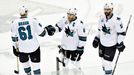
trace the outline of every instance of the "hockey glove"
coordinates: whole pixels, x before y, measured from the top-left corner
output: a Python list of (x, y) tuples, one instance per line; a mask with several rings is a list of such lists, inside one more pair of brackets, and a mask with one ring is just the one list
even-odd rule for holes
[(123, 52), (125, 48), (125, 46), (123, 42), (122, 41), (119, 45), (117, 42), (117, 48), (119, 52)]
[(77, 47), (77, 50), (80, 51), (84, 50), (84, 49), (83, 45), (82, 47)]
[(15, 56), (19, 57), (20, 53), (21, 52), (18, 52), (16, 48), (13, 46), (13, 52)]
[(59, 52), (59, 53), (63, 53), (63, 49), (60, 44), (59, 46), (58, 44)]
[(49, 36), (55, 35), (54, 34), (56, 30), (52, 25), (49, 25), (45, 27), (47, 31)]
[(94, 48), (97, 48), (100, 42), (100, 39), (97, 37), (95, 37), (92, 44)]
[(84, 51), (84, 47), (77, 47), (77, 48), (76, 52), (81, 55), (82, 55)]

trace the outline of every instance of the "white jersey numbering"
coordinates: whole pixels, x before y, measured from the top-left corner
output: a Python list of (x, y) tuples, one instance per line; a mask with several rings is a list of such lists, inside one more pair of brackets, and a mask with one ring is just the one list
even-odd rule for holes
[(36, 34), (40, 35), (43, 31), (44, 30), (40, 24), (36, 19), (30, 18), (25, 18), (21, 19), (22, 18), (18, 19), (15, 19), (17, 20), (13, 21), (11, 29), (12, 35), (11, 33), (12, 37), (17, 37), (18, 39), (18, 44), (20, 53), (21, 52), (27, 53), (34, 52), (39, 46), (39, 44), (36, 37)]

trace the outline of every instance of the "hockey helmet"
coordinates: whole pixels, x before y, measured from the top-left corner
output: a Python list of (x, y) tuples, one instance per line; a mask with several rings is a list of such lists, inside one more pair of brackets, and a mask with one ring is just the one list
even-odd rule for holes
[(22, 6), (19, 10), (20, 15), (21, 15), (25, 14), (28, 10), (25, 6)]
[(68, 10), (67, 13), (67, 14), (76, 15), (77, 15), (77, 9), (76, 8), (72, 8)]
[(113, 9), (113, 3), (111, 2), (109, 2), (104, 5), (104, 9)]

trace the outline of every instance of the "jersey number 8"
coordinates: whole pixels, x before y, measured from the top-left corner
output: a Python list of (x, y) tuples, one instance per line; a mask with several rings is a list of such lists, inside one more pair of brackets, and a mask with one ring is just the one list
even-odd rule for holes
[[(31, 33), (31, 27), (29, 25), (25, 28), (26, 27), (19, 27), (18, 29), (19, 35), (21, 40), (26, 40), (28, 37), (29, 40), (33, 38), (32, 34)], [(29, 32), (28, 33), (28, 35), (27, 35), (25, 31)]]

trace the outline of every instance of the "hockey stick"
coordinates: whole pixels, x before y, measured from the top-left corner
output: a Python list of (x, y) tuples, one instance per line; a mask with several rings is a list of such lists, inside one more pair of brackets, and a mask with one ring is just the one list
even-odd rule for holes
[(56, 57), (56, 71), (57, 71), (61, 70), (59, 68), (59, 59), (60, 58)]
[(75, 60), (75, 62), (77, 62), (79, 55), (80, 54), (78, 54)]
[[(17, 65), (17, 70), (14, 70), (14, 73), (19, 74), (19, 57), (17, 57), (17, 63), (16, 61)], [(16, 45), (16, 51), (20, 52), (19, 51), (19, 50), (17, 42), (15, 43)]]
[(128, 29), (132, 16), (133, 15), (130, 15), (128, 23), (126, 29), (126, 34)]
[[(80, 54), (77, 54), (77, 56), (75, 60), (75, 65), (78, 61), (78, 57), (79, 59)], [(78, 69), (80, 70), (81, 69), (80, 65)]]
[(114, 75), (115, 70), (117, 65), (118, 60), (121, 52), (119, 52), (116, 60), (115, 65), (113, 70), (112, 75)]
[[(119, 52), (116, 60), (115, 65), (113, 70), (112, 75), (114, 75), (115, 70), (117, 65), (118, 60), (121, 52)], [(128, 29), (132, 16), (132, 15), (130, 15), (129, 20), (127, 24), (126, 31), (125, 30), (126, 34)]]
[[(63, 66), (65, 66), (64, 59), (62, 60), (64, 61), (60, 60), (57, 56), (56, 58), (56, 70), (59, 71), (60, 70), (59, 65), (59, 63), (62, 63)], [(62, 48), (61, 45), (58, 45), (59, 51), (59, 53), (62, 52)]]
[(17, 57), (17, 70), (14, 70), (14, 73), (19, 74), (19, 57)]
[[(62, 59), (63, 61), (58, 60), (60, 61), (58, 62), (61, 62), (64, 67), (65, 67), (64, 59)], [(61, 50), (58, 52), (62, 52), (62, 48), (61, 45), (58, 45), (58, 48)], [(64, 55), (63, 54), (63, 56), (64, 56)]]

